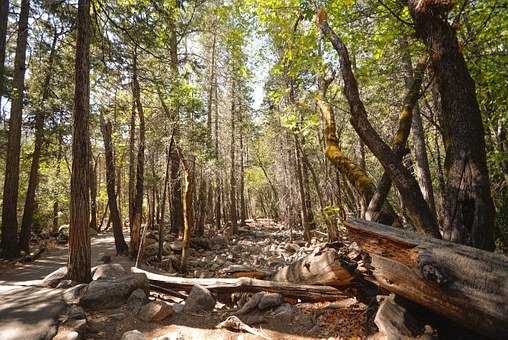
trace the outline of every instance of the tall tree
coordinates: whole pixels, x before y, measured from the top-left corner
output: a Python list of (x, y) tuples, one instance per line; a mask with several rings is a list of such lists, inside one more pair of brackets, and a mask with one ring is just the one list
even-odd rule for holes
[(484, 129), (475, 91), (475, 82), (471, 77), (457, 39), (456, 32), (446, 18), (456, 2), (445, 0), (408, 0), (407, 4), (414, 20), (416, 34), (425, 44), (429, 52), (441, 99), (440, 119), (444, 135), (446, 157), (445, 162), (446, 180), (443, 227), (445, 239), (474, 246), (483, 249), (490, 250), (494, 249), (494, 228), (495, 210), (491, 195), (489, 175), (486, 159)]
[(136, 105), (137, 111), (139, 118), (139, 139), (137, 159), (136, 180), (133, 211), (132, 213), (131, 228), (131, 242), (130, 249), (131, 257), (136, 258), (140, 244), (142, 218), (144, 183), (145, 144), (145, 120), (143, 108), (141, 101), (140, 86), (138, 78), (138, 66), (137, 51), (134, 51), (132, 73), (132, 87), (133, 95)]
[(0, 110), (1, 108), (1, 98), (5, 91), (5, 66), (6, 46), (7, 30), (9, 7), (9, 0), (0, 0)]
[(71, 189), (70, 212), (69, 245), (68, 274), (68, 279), (78, 282), (89, 282), (91, 278), (91, 250), (89, 230), (90, 213), (89, 196), (89, 186), (87, 172), (90, 157), (88, 124), (90, 107), (89, 102), (90, 91), (89, 82), (90, 67), (89, 62), (90, 40), (90, 0), (79, 0), (78, 4), (75, 64), (75, 80), (73, 126)]
[(100, 118), (101, 127), (104, 143), (106, 167), (106, 181), (108, 200), (108, 204), (113, 227), (113, 231), (116, 249), (118, 255), (123, 254), (127, 254), (128, 250), (128, 247), (125, 241), (122, 229), (122, 224), (117, 203), (117, 193), (115, 189), (116, 178), (115, 171), (115, 164), (112, 139), (112, 126), (111, 121), (107, 120), (101, 115)]
[(236, 82), (234, 78), (232, 78), (231, 85), (231, 98), (230, 121), (230, 159), (231, 163), (230, 170), (230, 214), (231, 232), (234, 234), (238, 232), (237, 217), (236, 186), (235, 161), (235, 132), (236, 110)]
[(22, 220), (19, 244), (20, 249), (28, 253), (29, 251), (29, 243), (35, 205), (35, 197), (39, 179), (40, 158), (44, 141), (44, 123), (47, 113), (44, 105), (50, 94), (50, 84), (53, 72), (54, 62), (56, 49), (59, 36), (59, 32), (55, 28), (48, 58), (46, 73), (44, 79), (43, 88), (40, 102), (37, 109), (35, 120), (35, 131), (34, 150), (32, 156), (32, 160), (27, 191), (25, 198), (25, 202)]
[(30, 0), (22, 0), (18, 24), (18, 30), (12, 89), (12, 101), (10, 114), (4, 187), (3, 194), (2, 221), (2, 235), (0, 247), (4, 252), (4, 257), (8, 258), (12, 258), (17, 256), (19, 252), (17, 237), (18, 224), (17, 217), (17, 206), (18, 200), (20, 160), (22, 116), (25, 85), (25, 67), (28, 32), (28, 23), (30, 7)]

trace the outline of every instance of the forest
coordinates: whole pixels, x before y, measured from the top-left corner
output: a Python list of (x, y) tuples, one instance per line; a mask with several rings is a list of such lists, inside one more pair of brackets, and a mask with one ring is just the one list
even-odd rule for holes
[(508, 337), (508, 3), (497, 0), (0, 0), (0, 182), (2, 211), (0, 241), (0, 339), (404, 339), (499, 339)]

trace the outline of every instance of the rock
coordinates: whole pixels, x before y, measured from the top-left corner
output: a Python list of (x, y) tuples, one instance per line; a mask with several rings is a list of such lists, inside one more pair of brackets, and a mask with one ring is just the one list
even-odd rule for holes
[(288, 318), (292, 318), (295, 313), (296, 309), (293, 305), (286, 303), (284, 303), (278, 307), (272, 312), (274, 316)]
[(158, 253), (158, 244), (156, 243), (155, 243), (148, 245), (144, 245), (143, 250), (143, 255), (147, 257), (152, 257), (157, 255)]
[(111, 256), (107, 255), (103, 255), (99, 260), (105, 264), (111, 263), (112, 259), (111, 260)]
[(73, 319), (65, 322), (64, 325), (66, 328), (84, 335), (87, 327), (87, 320), (85, 319)]
[(181, 253), (183, 246), (183, 242), (180, 240), (176, 240), (169, 243), (169, 245), (170, 249), (175, 252)]
[(281, 294), (277, 293), (264, 293), (260, 300), (258, 304), (258, 309), (263, 310), (270, 308), (276, 307), (281, 305), (283, 301), (283, 298)]
[(61, 235), (68, 238), (69, 234), (69, 230), (70, 226), (69, 224), (64, 224), (66, 225), (61, 225), (58, 229), (58, 235)]
[(148, 302), (148, 298), (144, 290), (142, 289), (137, 289), (132, 292), (127, 301), (127, 305), (129, 310), (136, 314), (138, 313), (140, 309), (144, 304)]
[(52, 339), (57, 340), (76, 340), (81, 339), (81, 338), (80, 334), (76, 331), (72, 331), (64, 330), (66, 331), (58, 332), (58, 334)]
[(70, 305), (67, 310), (66, 315), (67, 313), (67, 320), (76, 319), (86, 319), (86, 314), (83, 308), (76, 305)]
[(185, 307), (184, 305), (179, 303), (176, 303), (172, 305), (173, 310), (174, 310), (177, 314), (183, 311)]
[(185, 310), (191, 312), (208, 312), (213, 310), (216, 304), (216, 300), (210, 292), (209, 290), (199, 285), (194, 285), (189, 295), (185, 301)]
[(42, 284), (43, 286), (55, 288), (62, 280), (64, 280), (67, 274), (67, 267), (62, 267), (49, 274), (42, 280)]
[(92, 280), (110, 280), (118, 278), (125, 275), (126, 273), (125, 269), (121, 265), (117, 263), (112, 264), (103, 264), (92, 268)]
[(146, 275), (142, 273), (134, 273), (112, 280), (102, 280), (92, 281), (88, 286), (88, 288), (85, 293), (81, 298), (79, 304), (85, 308), (95, 309), (96, 308), (108, 308), (117, 307), (125, 303), (131, 293), (138, 288), (146, 290), (148, 287), (148, 281)]
[(80, 299), (85, 293), (88, 287), (88, 284), (81, 284), (74, 286), (64, 291), (62, 295), (64, 301), (68, 304), (73, 304), (78, 303)]
[(98, 234), (97, 230), (93, 229), (94, 228), (89, 228), (89, 236), (92, 237), (97, 236)]
[(164, 302), (160, 301), (153, 301), (144, 305), (139, 311), (138, 316), (141, 320), (148, 322), (159, 322), (170, 316), (174, 315), (176, 313), (171, 306)]
[(137, 330), (132, 330), (127, 332), (126, 332), (122, 335), (121, 340), (144, 340), (148, 339), (144, 336), (144, 334)]

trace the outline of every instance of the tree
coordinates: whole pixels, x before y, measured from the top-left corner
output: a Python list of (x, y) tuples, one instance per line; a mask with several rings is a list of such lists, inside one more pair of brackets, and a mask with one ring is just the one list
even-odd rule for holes
[[(9, 7), (9, 0), (1, 0), (0, 7), (0, 98), (4, 94), (5, 90), (5, 65), (6, 44), (7, 30)], [(0, 109), (1, 107), (1, 98), (0, 100)]]
[(19, 252), (17, 236), (18, 225), (17, 216), (17, 204), (18, 200), (20, 160), (22, 115), (25, 85), (25, 65), (28, 34), (28, 23), (30, 7), (30, 0), (22, 0), (18, 24), (18, 31), (12, 90), (12, 101), (10, 114), (6, 163), (3, 195), (2, 218), (2, 235), (0, 248), (3, 248), (3, 256), (7, 258), (13, 258), (17, 256)]
[(131, 243), (130, 248), (131, 258), (136, 258), (140, 244), (142, 217), (144, 184), (145, 141), (145, 120), (143, 107), (141, 102), (140, 87), (138, 79), (138, 58), (136, 49), (133, 56), (132, 71), (132, 90), (139, 118), (139, 139), (137, 159), (136, 178), (134, 201), (131, 224)]
[(471, 77), (453, 27), (448, 23), (447, 15), (453, 7), (453, 2), (442, 0), (409, 0), (407, 3), (415, 24), (415, 32), (427, 47), (438, 86), (441, 102), (440, 119), (442, 123), (446, 153), (445, 167), (446, 173), (446, 191), (444, 197), (443, 238), (489, 250), (494, 249), (493, 231), (495, 211), (490, 191), (489, 174), (486, 161), (484, 128), (475, 92), (475, 82)]
[(117, 193), (115, 189), (116, 180), (115, 177), (115, 164), (112, 140), (112, 124), (101, 115), (100, 117), (101, 128), (104, 144), (106, 163), (107, 192), (108, 198), (108, 204), (110, 211), (117, 254), (128, 254), (128, 247), (123, 236), (122, 225), (117, 203)]
[(53, 71), (54, 61), (58, 40), (60, 34), (55, 27), (47, 63), (47, 69), (45, 74), (43, 91), (39, 105), (40, 106), (36, 114), (35, 123), (35, 136), (34, 147), (27, 191), (25, 198), (25, 203), (23, 213), (19, 243), (19, 248), (29, 253), (29, 244), (35, 204), (35, 197), (39, 179), (39, 173), (40, 161), (44, 140), (44, 123), (47, 113), (44, 107), (45, 103), (49, 96), (50, 92), (50, 84)]
[(90, 158), (88, 125), (89, 111), (89, 97), (90, 93), (89, 82), (89, 75), (90, 69), (89, 62), (90, 40), (90, 0), (79, 0), (78, 4), (75, 64), (75, 80), (73, 126), (71, 190), (70, 211), (69, 246), (69, 256), (67, 278), (77, 282), (86, 283), (91, 280), (91, 250), (89, 230), (90, 211), (89, 183), (87, 173)]

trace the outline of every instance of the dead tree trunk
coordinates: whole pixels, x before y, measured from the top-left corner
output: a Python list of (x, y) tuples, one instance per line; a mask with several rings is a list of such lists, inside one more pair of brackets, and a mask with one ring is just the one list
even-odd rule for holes
[(436, 239), (372, 222), (352, 219), (345, 222), (351, 237), (369, 257), (363, 257), (367, 277), (379, 286), (421, 305), (445, 317), (455, 320), (470, 329), (495, 338), (506, 338), (508, 334), (508, 289), (508, 258), (505, 256), (446, 241)]

